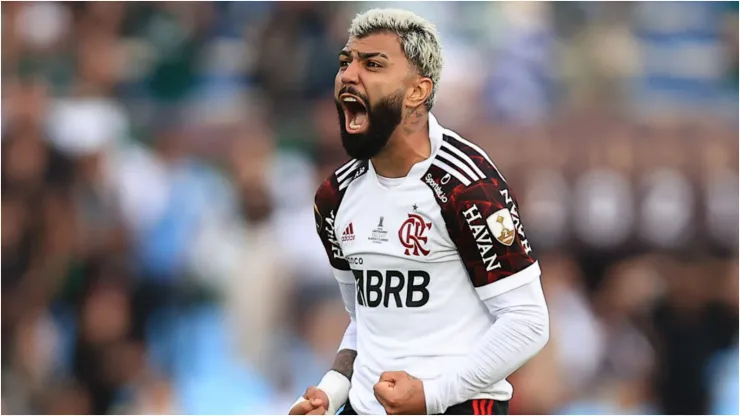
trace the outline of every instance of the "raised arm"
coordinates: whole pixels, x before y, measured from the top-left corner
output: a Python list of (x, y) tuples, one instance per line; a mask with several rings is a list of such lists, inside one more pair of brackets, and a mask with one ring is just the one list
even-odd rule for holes
[(323, 407), (328, 414), (334, 414), (347, 402), (353, 371), (354, 362), (357, 355), (357, 339), (355, 305), (355, 279), (343, 254), (336, 238), (334, 226), (335, 215), (341, 200), (341, 196), (335, 178), (329, 178), (318, 190), (315, 198), (314, 213), (317, 233), (326, 252), (333, 271), (333, 274), (339, 285), (342, 298), (351, 321), (345, 331), (331, 370), (327, 372), (317, 386), (309, 387), (304, 395), (295, 402), (290, 410), (290, 414), (309, 414), (320, 413)]
[(424, 388), (427, 412), (431, 414), (442, 413), (450, 406), (468, 400), (493, 384), (507, 377), (542, 349), (549, 339), (549, 317), (540, 281), (541, 271), (526, 237), (514, 195), (493, 168), (486, 177), (467, 186), (457, 186), (445, 208), (447, 226), (467, 270), (470, 281), (495, 322), (458, 367), (436, 379), (424, 382)]

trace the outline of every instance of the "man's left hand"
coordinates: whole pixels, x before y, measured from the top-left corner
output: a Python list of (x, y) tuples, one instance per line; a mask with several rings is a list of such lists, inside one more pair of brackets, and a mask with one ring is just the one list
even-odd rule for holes
[(423, 385), (422, 381), (410, 375), (404, 371), (382, 372), (379, 382), (374, 385), (374, 394), (389, 415), (421, 415), (426, 414), (426, 402)]

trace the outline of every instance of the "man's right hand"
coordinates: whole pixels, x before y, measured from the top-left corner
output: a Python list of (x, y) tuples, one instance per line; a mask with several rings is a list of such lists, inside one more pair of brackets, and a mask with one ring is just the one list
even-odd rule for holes
[(325, 415), (329, 406), (329, 400), (327, 394), (322, 390), (314, 386), (308, 388), (303, 396), (306, 400), (297, 404), (289, 411), (289, 415)]

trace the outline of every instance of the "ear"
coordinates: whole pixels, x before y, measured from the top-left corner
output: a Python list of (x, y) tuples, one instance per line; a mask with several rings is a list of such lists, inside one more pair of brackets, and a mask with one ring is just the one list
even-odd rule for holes
[(414, 82), (411, 87), (409, 92), (406, 98), (408, 106), (414, 108), (418, 106), (423, 104), (431, 94), (433, 87), (433, 83), (431, 79), (426, 77), (418, 77)]

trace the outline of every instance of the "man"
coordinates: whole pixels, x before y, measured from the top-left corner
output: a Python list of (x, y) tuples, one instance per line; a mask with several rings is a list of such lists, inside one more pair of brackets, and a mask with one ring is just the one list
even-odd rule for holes
[(480, 148), (439, 125), (431, 113), (442, 67), (441, 49), (436, 29), (422, 18), (403, 10), (377, 9), (358, 15), (351, 24), (349, 41), (339, 55), (339, 69), (334, 86), (343, 146), (351, 158), (321, 185), (315, 197), (316, 228), (327, 253), (351, 320), (331, 371), (292, 406), (290, 414), (335, 414), (344, 404), (343, 414), (506, 414), (513, 387), (504, 379), (539, 351), (549, 339), (548, 316), (540, 281), (540, 269), (523, 229), (515, 196), (488, 156)]

